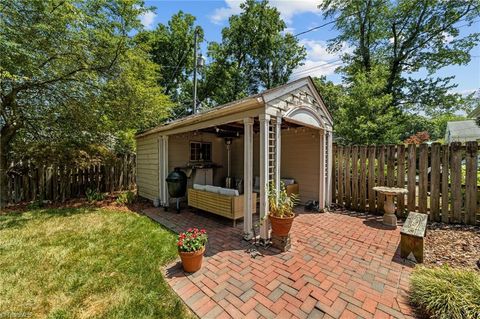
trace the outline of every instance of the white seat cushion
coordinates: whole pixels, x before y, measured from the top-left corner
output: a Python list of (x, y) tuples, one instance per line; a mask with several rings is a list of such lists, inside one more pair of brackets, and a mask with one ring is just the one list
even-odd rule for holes
[(219, 193), (220, 187), (210, 185), (206, 185), (205, 187), (205, 191), (211, 192), (214, 193)]
[(193, 184), (193, 189), (200, 190), (205, 190), (206, 185), (198, 184)]
[(219, 194), (229, 196), (239, 196), (239, 194), (238, 190), (235, 189), (221, 188), (220, 187)]

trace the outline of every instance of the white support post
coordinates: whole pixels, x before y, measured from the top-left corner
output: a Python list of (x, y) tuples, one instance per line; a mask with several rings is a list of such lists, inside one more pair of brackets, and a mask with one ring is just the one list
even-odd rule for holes
[(169, 197), (168, 190), (166, 182), (166, 179), (168, 175), (168, 169), (169, 165), (168, 160), (168, 136), (167, 135), (163, 136), (162, 135), (163, 147), (163, 156), (162, 161), (164, 174), (162, 182), (163, 184), (164, 196), (163, 194), (164, 201), (164, 205), (167, 206), (169, 205)]
[(280, 187), (281, 185), (281, 128), (282, 120), (280, 116), (279, 116), (277, 117), (276, 118), (276, 130), (275, 134), (276, 138), (275, 144), (276, 142), (275, 167), (275, 186), (277, 190), (277, 199), (278, 199)]
[(319, 208), (321, 211), (324, 210), (325, 206), (326, 182), (326, 168), (325, 161), (326, 151), (325, 134), (324, 130), (319, 130), (319, 153), (320, 151), (319, 158), (320, 169), (319, 180)]
[(260, 237), (261, 241), (266, 242), (268, 238), (268, 230), (269, 228), (268, 221), (266, 218), (268, 212), (269, 206), (268, 202), (269, 184), (269, 128), (270, 116), (266, 114), (259, 114), (260, 130), (260, 141), (259, 145), (260, 163), (260, 219), (261, 223), (260, 232)]
[(244, 121), (244, 239), (249, 240), (253, 237), (252, 228), (252, 202), (253, 180), (253, 126), (254, 120), (251, 118), (245, 118)]
[(326, 157), (327, 155), (327, 167), (326, 190), (327, 188), (326, 195), (326, 204), (327, 208), (330, 207), (331, 203), (332, 195), (332, 172), (333, 158), (332, 154), (333, 148), (333, 139), (332, 132), (328, 130), (325, 133), (325, 141), (326, 145), (325, 149), (327, 150)]

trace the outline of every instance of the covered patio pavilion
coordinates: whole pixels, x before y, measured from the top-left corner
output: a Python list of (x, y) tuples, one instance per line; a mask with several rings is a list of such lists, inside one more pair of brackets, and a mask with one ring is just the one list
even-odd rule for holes
[[(189, 188), (194, 182), (225, 187), (224, 178), (234, 176), (243, 181), (243, 232), (246, 239), (252, 238), (253, 221), (252, 215), (256, 207), (251, 204), (255, 177), (259, 176), (259, 218), (263, 220), (268, 213), (268, 200), (269, 186), (272, 182), (278, 191), (282, 177), (294, 178), (299, 184), (300, 200), (304, 203), (309, 200), (318, 201), (320, 211), (329, 205), (331, 196), (332, 134), (332, 118), (326, 107), (311, 78), (306, 77), (267, 91), (170, 122), (137, 135), (137, 183), (139, 195), (167, 206), (170, 202), (166, 181), (167, 174), (177, 167), (186, 171), (190, 177)], [(269, 236), (269, 223), (263, 223), (260, 229), (261, 240), (267, 240)], [(224, 146), (225, 137), (231, 141), (231, 145)], [(211, 167), (213, 171), (202, 171), (203, 167)]]

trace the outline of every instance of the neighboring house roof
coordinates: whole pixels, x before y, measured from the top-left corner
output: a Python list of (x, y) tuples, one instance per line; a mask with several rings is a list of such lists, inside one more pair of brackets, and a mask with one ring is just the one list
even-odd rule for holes
[(480, 106), (479, 106), (471, 112), (468, 116), (469, 118), (473, 118), (480, 117)]
[(172, 121), (137, 134), (137, 137), (148, 135), (154, 133), (165, 131), (178, 127), (186, 126), (211, 119), (216, 116), (220, 116), (246, 110), (250, 108), (258, 107), (273, 101), (280, 96), (288, 93), (303, 86), (307, 85), (314, 96), (315, 100), (319, 102), (328, 123), (332, 126), (333, 120), (331, 115), (327, 108), (323, 99), (317, 90), (312, 79), (308, 76), (296, 80), (277, 87), (266, 90), (260, 93), (225, 104), (194, 114), (181, 118)]
[(475, 141), (480, 139), (480, 127), (476, 124), (474, 120), (465, 120), (463, 121), (456, 121), (448, 122), (447, 125), (445, 139), (447, 143), (454, 142), (458, 142)]

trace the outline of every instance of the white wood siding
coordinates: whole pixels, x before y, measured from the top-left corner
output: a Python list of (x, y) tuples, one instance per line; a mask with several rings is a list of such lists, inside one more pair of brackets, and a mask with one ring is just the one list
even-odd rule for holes
[(159, 182), (158, 141), (158, 134), (152, 134), (137, 139), (137, 175), (136, 179), (139, 196), (152, 200), (159, 197), (159, 187), (158, 180)]

